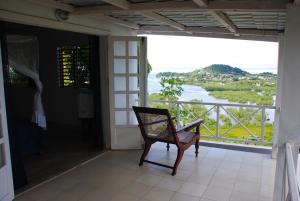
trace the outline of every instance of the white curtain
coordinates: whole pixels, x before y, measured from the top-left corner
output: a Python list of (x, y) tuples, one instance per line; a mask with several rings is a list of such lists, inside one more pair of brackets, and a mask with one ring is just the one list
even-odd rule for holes
[(36, 91), (34, 97), (33, 113), (32, 118), (32, 122), (36, 123), (40, 127), (44, 129), (47, 127), (46, 122), (46, 118), (42, 102), (42, 96), (43, 86), (40, 80), (39, 75), (39, 52), (38, 41), (37, 37), (33, 36), (11, 35), (7, 35), (7, 39), (8, 59), (9, 66), (13, 68), (20, 73), (31, 78), (34, 82), (36, 86)]

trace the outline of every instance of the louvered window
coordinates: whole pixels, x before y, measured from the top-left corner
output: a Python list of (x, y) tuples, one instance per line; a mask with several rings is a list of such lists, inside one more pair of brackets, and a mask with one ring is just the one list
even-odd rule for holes
[(58, 47), (57, 50), (58, 73), (58, 83), (60, 87), (66, 87), (85, 88), (90, 86), (90, 48), (87, 46), (65, 46), (63, 47)]

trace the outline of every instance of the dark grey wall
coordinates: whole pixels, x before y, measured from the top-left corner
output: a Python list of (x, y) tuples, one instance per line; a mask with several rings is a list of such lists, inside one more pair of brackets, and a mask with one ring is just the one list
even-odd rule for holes
[[(85, 45), (89, 43), (89, 35), (61, 31), (42, 28), (28, 26), (10, 23), (4, 23), (4, 29), (7, 34), (34, 35), (38, 37), (39, 43), (39, 54), (40, 74), (40, 78), (44, 86), (43, 99), (44, 107), (48, 122), (73, 126), (80, 126), (80, 122), (77, 117), (77, 95), (81, 90), (85, 91), (88, 89), (59, 88), (57, 82), (57, 70), (56, 49), (58, 46), (75, 45)], [(10, 86), (10, 94), (14, 113), (17, 118), (22, 118), (31, 119), (34, 89), (26, 87), (20, 87)]]

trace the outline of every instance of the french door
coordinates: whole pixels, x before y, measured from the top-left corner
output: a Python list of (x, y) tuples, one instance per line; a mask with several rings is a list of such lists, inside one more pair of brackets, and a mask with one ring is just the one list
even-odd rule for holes
[(111, 37), (109, 43), (109, 57), (110, 91), (110, 101), (111, 109), (110, 107), (111, 137), (111, 149), (138, 149), (142, 148), (142, 138), (138, 127), (136, 118), (132, 108), (132, 106), (144, 106), (146, 101), (147, 64), (146, 57), (146, 38), (142, 37)]
[(1, 43), (0, 45), (0, 201), (10, 201), (13, 199), (14, 195), (13, 184), (12, 175), (11, 164), (9, 147), (8, 134), (7, 124), (6, 111), (5, 101), (4, 90), (3, 69), (3, 67), (1, 55)]

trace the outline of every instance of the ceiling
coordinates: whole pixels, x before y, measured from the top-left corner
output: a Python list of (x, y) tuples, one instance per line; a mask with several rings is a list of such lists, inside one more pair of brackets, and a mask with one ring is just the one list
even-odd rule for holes
[(277, 40), (277, 35), (285, 30), (286, 10), (286, 3), (292, 3), (292, 0), (197, 0), (109, 0), (61, 0), (60, 2), (74, 7), (74, 14), (101, 17), (123, 26), (126, 26), (136, 30), (141, 34), (165, 34), (178, 35), (205, 36), (237, 38), (268, 40)]

